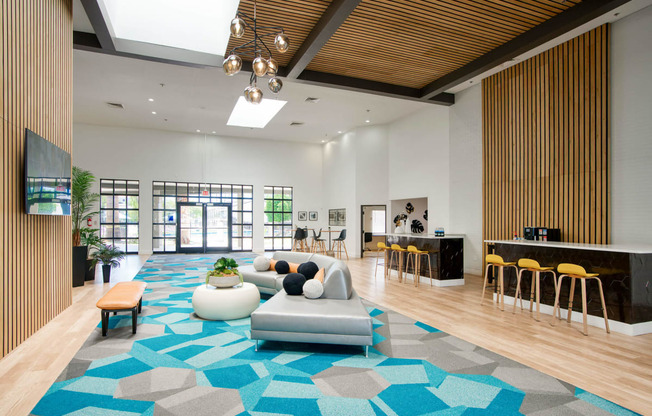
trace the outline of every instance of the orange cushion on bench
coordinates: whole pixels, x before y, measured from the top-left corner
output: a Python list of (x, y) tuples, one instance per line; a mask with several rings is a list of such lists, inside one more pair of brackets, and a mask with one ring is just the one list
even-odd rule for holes
[(147, 284), (143, 282), (132, 282), (121, 282), (117, 284), (112, 288), (97, 302), (96, 306), (101, 309), (106, 310), (117, 310), (133, 308), (137, 306), (143, 294)]

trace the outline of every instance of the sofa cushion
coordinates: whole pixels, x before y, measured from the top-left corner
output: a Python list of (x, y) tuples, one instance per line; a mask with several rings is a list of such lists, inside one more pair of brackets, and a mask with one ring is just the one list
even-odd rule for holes
[(286, 260), (284, 261), (300, 264), (309, 261), (313, 255), (312, 253), (296, 252), (282, 251), (278, 251), (273, 254), (273, 258), (278, 261), (279, 260)]
[(267, 271), (259, 272), (254, 269), (253, 265), (239, 266), (239, 270), (242, 275), (245, 282), (251, 283), (255, 285), (260, 288), (260, 287), (278, 290), (277, 285), (277, 280), (281, 280), (281, 284), (280, 287), (282, 287), (282, 277), (278, 275), (275, 271), (271, 270)]
[(310, 259), (310, 261), (315, 263), (316, 265), (317, 263), (318, 268), (324, 268), (325, 270), (329, 270), (330, 265), (337, 261), (335, 258), (328, 256), (318, 254), (314, 254)]
[(332, 264), (330, 268), (326, 272), (324, 280), (324, 293), (321, 298), (332, 299), (338, 299), (343, 300), (351, 298), (352, 288), (351, 276), (348, 268), (344, 262), (338, 260)]
[(350, 300), (320, 299), (308, 300), (303, 297), (291, 296), (281, 291), (263, 304), (251, 314), (251, 330), (309, 333), (316, 334), (334, 334), (368, 336), (372, 336), (372, 320), (357, 294), (353, 292)]
[(283, 260), (278, 260), (275, 265), (275, 269), (278, 274), (288, 274), (290, 271), (289, 263), (287, 261)]
[(310, 262), (302, 263), (299, 267), (297, 272), (303, 274), (306, 278), (308, 280), (313, 279), (318, 271), (319, 271), (319, 268), (315, 262), (309, 261)]
[(284, 277), (283, 284), (283, 288), (287, 295), (291, 295), (294, 296), (303, 294), (303, 286), (306, 282), (306, 278), (302, 274), (296, 273), (291, 273)]
[(264, 256), (259, 256), (254, 259), (254, 260), (253, 264), (256, 271), (266, 271), (270, 269), (270, 265), (271, 265), (270, 259)]

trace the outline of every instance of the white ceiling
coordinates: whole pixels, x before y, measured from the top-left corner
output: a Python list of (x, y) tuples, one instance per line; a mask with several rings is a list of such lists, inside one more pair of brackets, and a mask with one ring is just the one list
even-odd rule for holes
[[(312, 86), (285, 81), (278, 98), (289, 102), (264, 129), (256, 129), (226, 126), (226, 123), (238, 98), (248, 84), (249, 76), (245, 73), (228, 78), (220, 68), (194, 68), (127, 58), (78, 50), (74, 50), (74, 122), (101, 125), (188, 132), (200, 132), (228, 136), (273, 139), (319, 143), (337, 136), (338, 132), (364, 125), (388, 123), (433, 105), (429, 104), (329, 88)], [(124, 110), (108, 107), (107, 101), (124, 104)], [(274, 97), (265, 85), (260, 85), (266, 98)], [(308, 96), (321, 99), (316, 103), (304, 102)], [(304, 122), (302, 126), (289, 126), (293, 122)], [(372, 123), (365, 123), (368, 118)]]

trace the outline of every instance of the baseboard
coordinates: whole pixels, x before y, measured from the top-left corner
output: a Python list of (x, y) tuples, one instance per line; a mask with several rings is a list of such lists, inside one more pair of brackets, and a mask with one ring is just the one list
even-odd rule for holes
[[(433, 286), (441, 287), (458, 286), (466, 284), (463, 278), (461, 279), (445, 279), (447, 280), (432, 279)], [(420, 276), (419, 285), (430, 285), (430, 278), (426, 276)], [(408, 276), (411, 278), (407, 280), (412, 281), (412, 276)], [(403, 278), (407, 279), (407, 276)]]
[[(631, 336), (643, 335), (652, 333), (652, 321), (633, 324), (629, 324), (622, 322), (609, 319), (609, 326), (611, 331)], [(587, 315), (587, 324), (605, 330), (604, 318), (592, 315)], [(553, 305), (540, 304), (540, 313), (552, 316), (553, 310)], [(514, 297), (509, 296), (505, 296), (504, 299), (506, 307), (505, 311), (510, 313), (514, 302)], [(583, 322), (582, 313), (574, 310), (571, 316), (571, 321), (581, 323)], [(530, 302), (527, 300), (523, 300), (523, 308), (529, 312)], [(567, 309), (561, 308), (561, 315), (564, 320), (567, 318), (568, 313)], [(517, 305), (517, 313), (520, 312), (520, 305)], [(496, 292), (493, 295), (494, 302), (496, 302)], [(536, 310), (536, 303), (533, 307), (533, 314)], [(508, 310), (507, 305), (511, 305)]]

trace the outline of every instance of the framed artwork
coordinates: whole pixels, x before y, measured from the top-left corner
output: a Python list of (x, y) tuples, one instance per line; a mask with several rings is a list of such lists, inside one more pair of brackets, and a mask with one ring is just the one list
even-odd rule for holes
[(309, 220), (312, 221), (317, 221), (318, 219), (318, 212), (314, 211), (310, 211), (309, 214)]
[(330, 209), (329, 212), (329, 226), (345, 226), (346, 224), (346, 209)]
[(307, 212), (305, 211), (299, 211), (298, 214), (298, 221), (306, 221), (307, 219)]

